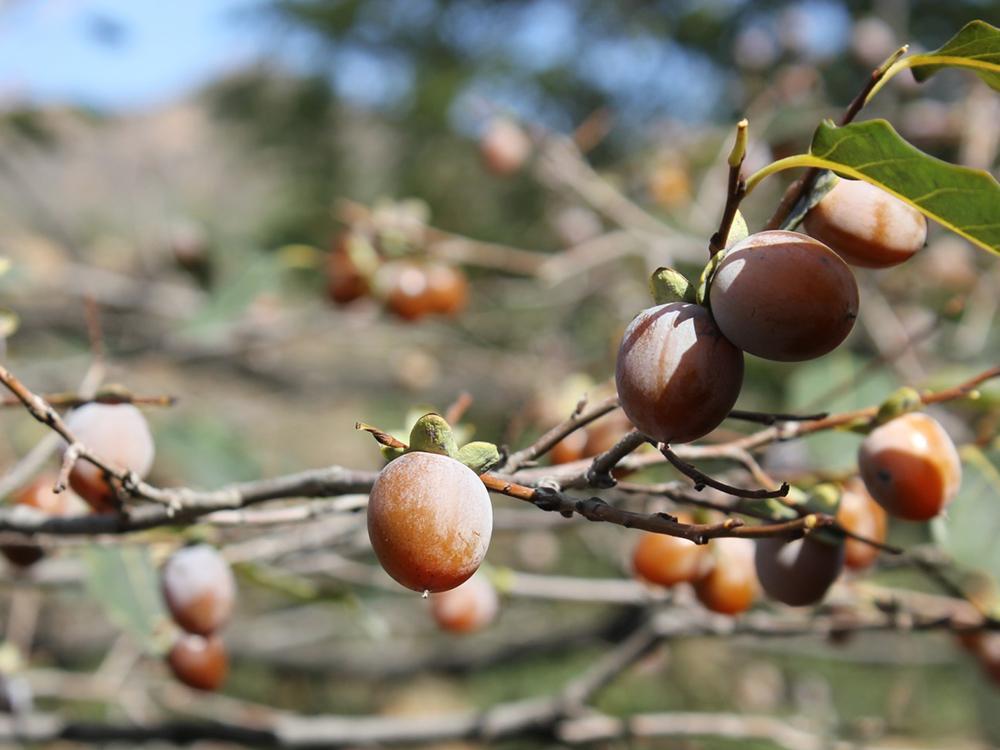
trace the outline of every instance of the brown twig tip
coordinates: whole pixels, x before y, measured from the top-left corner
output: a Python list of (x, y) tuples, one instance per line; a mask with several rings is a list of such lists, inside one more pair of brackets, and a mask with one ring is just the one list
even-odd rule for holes
[(409, 447), (407, 444), (399, 440), (390, 434), (378, 428), (368, 424), (360, 422), (355, 422), (355, 430), (369, 432), (378, 443), (386, 447), (404, 450)]

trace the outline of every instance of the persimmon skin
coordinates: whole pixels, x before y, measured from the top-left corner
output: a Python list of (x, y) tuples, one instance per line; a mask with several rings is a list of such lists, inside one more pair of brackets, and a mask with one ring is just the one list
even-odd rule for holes
[(499, 599), (496, 589), (482, 574), (473, 576), (455, 588), (443, 592), (432, 594), (430, 598), (431, 614), (438, 626), (445, 631), (458, 634), (469, 634), (483, 629), (493, 622), (499, 611)]
[(908, 204), (875, 186), (863, 181), (842, 179), (806, 214), (802, 226), (808, 234), (827, 245), (851, 265), (873, 268), (887, 268), (906, 261), (926, 243), (927, 224), (923, 215)]
[(180, 636), (167, 655), (166, 660), (169, 667), (176, 678), (185, 685), (203, 691), (216, 691), (223, 685), (228, 672), (228, 658), (224, 645), (219, 637), (214, 635), (207, 637), (186, 633)]
[(571, 433), (554, 445), (549, 454), (551, 463), (556, 465), (568, 463), (582, 459), (591, 454), (587, 453), (589, 439), (586, 431), (582, 429)]
[(837, 347), (852, 330), (859, 308), (858, 288), (851, 270), (839, 256), (819, 241), (797, 232), (771, 230), (757, 233), (734, 245), (719, 266), (711, 282), (710, 304), (715, 321), (724, 336), (745, 352), (775, 361), (804, 361), (824, 355)]
[[(690, 583), (699, 578), (704, 571), (707, 546), (697, 544), (684, 538), (649, 532), (642, 532), (633, 550), (632, 557), (632, 567), (636, 576), (650, 583), (665, 587), (670, 587), (680, 583)], [(678, 515), (678, 520), (684, 523), (691, 523), (690, 517)]]
[[(844, 488), (837, 513), (837, 521), (848, 531), (868, 539), (881, 543), (885, 541), (888, 529), (888, 520), (886, 512), (868, 493), (861, 481), (847, 483)], [(871, 566), (879, 556), (879, 548), (848, 536), (844, 541), (846, 567), (852, 570), (862, 570)]]
[(711, 541), (710, 566), (705, 574), (694, 583), (695, 590), (698, 600), (709, 610), (726, 615), (735, 616), (749, 609), (757, 599), (759, 592), (759, 585), (753, 565), (754, 547), (752, 540), (740, 538), (718, 538)]
[(467, 305), (469, 292), (467, 279), (464, 273), (456, 267), (445, 264), (437, 263), (430, 265), (427, 269), (427, 291), (428, 301), (431, 311), (448, 316), (454, 316), (461, 312)]
[(755, 569), (763, 591), (770, 598), (791, 606), (807, 606), (820, 602), (843, 570), (845, 554), (844, 545), (839, 542), (830, 543), (812, 536), (807, 536), (799, 539), (767, 538), (758, 539), (755, 544)]
[[(72, 505), (70, 493), (65, 491), (58, 494), (53, 490), (57, 477), (53, 474), (46, 473), (38, 476), (35, 480), (20, 490), (13, 498), (12, 504), (28, 506), (53, 517), (64, 516), (70, 512)], [(19, 567), (27, 568), (41, 560), (45, 554), (42, 546), (31, 543), (20, 543), (0, 546), (0, 552), (13, 564)]]
[(376, 556), (388, 574), (402, 585), (416, 591), (442, 592), (455, 588), (473, 575), (484, 558), (492, 534), (492, 508), (488, 492), (477, 475), (461, 463), (446, 456), (421, 452), (410, 452), (392, 461), (382, 469), (371, 489), (367, 517), (369, 537)]
[(499, 117), (489, 123), (479, 142), (479, 148), (482, 161), (489, 171), (499, 176), (509, 176), (520, 170), (532, 152), (531, 140), (521, 127), (507, 118)]
[[(88, 403), (70, 412), (66, 419), (66, 424), (77, 439), (101, 459), (119, 468), (129, 470), (144, 479), (152, 466), (155, 454), (155, 445), (146, 420), (141, 411), (131, 404), (114, 404)], [(69, 476), (69, 482), (74, 491), (98, 513), (114, 512), (116, 508), (116, 491), (106, 478), (103, 471), (86, 460), (78, 460)]]
[(428, 275), (426, 270), (422, 265), (408, 261), (399, 261), (384, 265), (378, 273), (383, 277), (377, 284), (387, 290), (385, 299), (388, 310), (405, 321), (415, 321), (433, 312)]
[(942, 426), (932, 417), (920, 412), (912, 412), (901, 416), (876, 428), (862, 441), (858, 455), (859, 472), (869, 493), (891, 516), (912, 521), (926, 521), (938, 515), (954, 498), (960, 487), (962, 474), (960, 458), (954, 444)]
[(337, 240), (327, 257), (326, 267), (327, 292), (329, 297), (335, 304), (343, 306), (368, 295), (370, 291), (368, 279), (361, 272), (351, 257), (348, 247), (350, 240), (350, 234), (344, 233)]
[(627, 327), (619, 349), (616, 368), (616, 385), (623, 413), (640, 432), (660, 442), (669, 443), (689, 442), (710, 433), (725, 419), (739, 396), (743, 379), (743, 354), (723, 336), (704, 307), (687, 303), (669, 303), (644, 310)]
[(188, 633), (206, 636), (216, 632), (228, 621), (234, 607), (236, 592), (236, 584), (229, 565), (216, 549), (206, 544), (199, 544), (178, 549), (168, 558), (161, 571), (161, 588), (168, 608), (175, 622)]

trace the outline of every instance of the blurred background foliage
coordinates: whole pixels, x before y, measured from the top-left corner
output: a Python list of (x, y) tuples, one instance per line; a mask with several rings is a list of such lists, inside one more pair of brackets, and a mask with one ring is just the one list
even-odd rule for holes
[[(0, 301), (22, 318), (4, 361), (39, 392), (73, 389), (91, 359), (82, 300), (98, 302), (112, 376), (138, 392), (178, 395), (175, 409), (148, 411), (159, 446), (153, 481), (206, 487), (332, 463), (375, 468), (379, 452), (352, 427), (357, 419), (395, 430), (413, 406), (443, 409), (464, 389), (474, 398), (466, 419), (478, 437), (518, 446), (567, 414), (585, 389), (610, 377), (620, 330), (646, 302), (645, 274), (665, 262), (697, 274), (722, 207), (732, 122), (750, 116), (750, 169), (806, 148), (817, 121), (840, 113), (874, 66), (902, 43), (933, 50), (973, 17), (998, 23), (1000, 10), (991, 0), (616, 2), (553, 0), (280, 0), (235, 4), (225, 22), (252, 32), (253, 51), (182, 94), (142, 106), (100, 106), (82, 97), (33, 97), (14, 66), (0, 67), (0, 252), (15, 264), (0, 281)], [(337, 584), (315, 601), (298, 602), (246, 570), (240, 615), (228, 635), (236, 664), (229, 691), (244, 699), (303, 711), (402, 712), (487, 704), (554, 689), (614, 639), (622, 609), (512, 600), (493, 630), (454, 647), (412, 612), (421, 601)], [(659, 652), (604, 694), (599, 705), (611, 712), (715, 708), (819, 716), (852, 737), (895, 734), (952, 747), (999, 736), (995, 698), (971, 664), (941, 636), (864, 637), (843, 647), (797, 639), (776, 643), (693, 641)], [(859, 271), (861, 322), (841, 350), (814, 363), (787, 365), (749, 358), (742, 408), (778, 410), (839, 410), (876, 403), (898, 385), (944, 386), (997, 361), (1000, 267), (994, 258), (933, 227), (928, 246), (908, 265), (885, 272)], [(550, 279), (482, 266), (474, 243), (465, 255), (472, 292), (461, 316), (400, 322), (371, 300), (336, 308), (325, 299), (325, 256), (343, 228), (344, 200), (368, 206), (412, 199), (442, 231), (550, 256), (609, 233), (619, 238), (608, 258)], [(906, 139), (933, 155), (997, 173), (998, 101), (975, 77), (950, 70), (919, 87), (905, 73), (884, 89), (865, 116), (887, 116)], [(625, 529), (560, 523), (528, 533), (500, 532), (489, 557), (493, 565), (580, 576), (619, 577), (630, 536)], [(46, 605), (35, 642), (38, 663), (73, 670), (94, 668), (114, 635), (79, 592), (61, 593)], [(593, 173), (537, 151), (522, 171), (503, 178), (483, 169), (476, 141), (498, 114), (515, 119), (539, 142), (589, 123), (599, 132), (585, 155)], [(1000, 571), (983, 517), (995, 518), (997, 450), (974, 467), (951, 520), (933, 531), (964, 565)], [(777, 447), (766, 457), (770, 468), (851, 470), (859, 437), (837, 433)], [(114, 5), (87, 2), (77, 31), (115, 57), (149, 42)], [(996, 422), (999, 394), (992, 386), (979, 401), (936, 411), (960, 443)], [(543, 657), (527, 649), (468, 673), (439, 665), (437, 656), (498, 648), (512, 638), (550, 638)], [(40, 428), (13, 411), (3, 415), (0, 470), (38, 440)], [(784, 187), (775, 179), (745, 205), (751, 230), (765, 221)], [(636, 227), (587, 190), (602, 185), (646, 217)], [(0, 29), (16, 36), (28, 2), (0, 3)], [(90, 716), (120, 709), (52, 696), (52, 706)], [(897, 525), (892, 540), (912, 545), (931, 539), (923, 526)], [(165, 23), (156, 29), (176, 58), (185, 56), (185, 37)], [(890, 570), (887, 581), (922, 585)], [(226, 530), (221, 540), (236, 543), (245, 535)], [(291, 622), (303, 642), (286, 641)], [(355, 539), (345, 552), (366, 554)]]

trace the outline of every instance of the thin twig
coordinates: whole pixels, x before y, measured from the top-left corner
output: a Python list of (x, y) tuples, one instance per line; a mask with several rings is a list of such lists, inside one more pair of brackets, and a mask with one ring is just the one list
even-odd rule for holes
[(789, 485), (783, 482), (778, 490), (767, 490), (761, 489), (753, 490), (735, 487), (720, 481), (701, 471), (696, 467), (680, 458), (666, 444), (662, 444), (659, 451), (676, 469), (690, 478), (694, 481), (696, 490), (700, 490), (707, 486), (725, 493), (738, 497), (755, 499), (778, 498), (787, 496), (789, 489)]

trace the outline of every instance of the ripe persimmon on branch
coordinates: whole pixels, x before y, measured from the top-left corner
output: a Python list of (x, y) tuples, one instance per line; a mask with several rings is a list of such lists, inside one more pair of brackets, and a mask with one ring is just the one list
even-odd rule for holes
[[(13, 741), (230, 741), (250, 746), (341, 747), (543, 736), (571, 745), (643, 736), (761, 738), (779, 746), (817, 748), (830, 744), (827, 729), (750, 715), (676, 712), (610, 717), (597, 700), (599, 693), (660, 646), (690, 638), (843, 639), (860, 633), (944, 632), (956, 637), (1000, 680), (999, 605), (939, 529), (929, 534), (936, 557), (889, 534), (890, 519), (944, 526), (959, 507), (963, 462), (981, 467), (999, 422), (988, 413), (960, 451), (945, 415), (923, 407), (979, 398), (981, 385), (1000, 377), (1000, 364), (976, 361), (982, 372), (952, 386), (920, 391), (908, 386), (847, 412), (826, 397), (804, 414), (736, 408), (760, 396), (745, 387), (757, 369), (821, 360), (846, 342), (874, 289), (854, 275), (907, 263), (926, 242), (929, 218), (981, 248), (1000, 253), (995, 230), (1000, 185), (987, 173), (943, 163), (909, 145), (885, 120), (854, 121), (889, 76), (909, 66), (926, 78), (944, 66), (968, 67), (996, 86), (1000, 31), (972, 23), (940, 50), (907, 59), (903, 47), (875, 69), (839, 121), (819, 124), (808, 151), (743, 172), (754, 160), (749, 119), (741, 119), (718, 180), (719, 205), (697, 232), (648, 211), (590, 163), (589, 150), (607, 134), (605, 111), (594, 116), (571, 138), (495, 116), (480, 145), (485, 166), (500, 178), (529, 171), (542, 185), (588, 209), (595, 225), (551, 255), (439, 229), (423, 202), (338, 203), (338, 234), (327, 254), (307, 244), (285, 245), (275, 256), (317, 277), (340, 316), (359, 306), (406, 326), (429, 317), (453, 326), (491, 270), (518, 289), (570, 287), (569, 278), (603, 284), (591, 270), (632, 253), (683, 268), (657, 267), (648, 278), (649, 300), (621, 294), (616, 310), (633, 318), (619, 334), (613, 387), (573, 386), (570, 402), (523, 426), (511, 401), (499, 399), (509, 445), (471, 439), (476, 376), (454, 367), (446, 392), (461, 394), (442, 415), (422, 406), (407, 416), (404, 430), (356, 422), (377, 444), (378, 471), (331, 464), (203, 490), (194, 469), (175, 487), (150, 478), (156, 445), (140, 407), (172, 407), (173, 396), (141, 396), (120, 385), (101, 386), (108, 349), (91, 302), (86, 320), (95, 366), (80, 393), (35, 391), (3, 364), (0, 382), (11, 395), (0, 406), (20, 406), (49, 432), (1, 482), (12, 501), (0, 511), (0, 552), (10, 561), (15, 594), (85, 584), (126, 636), (109, 650), (97, 675), (79, 680), (101, 702), (117, 699), (104, 674), (142, 654), (156, 658), (200, 699), (152, 675), (153, 701), (214, 722), (161, 721), (144, 711), (134, 723), (86, 723), (28, 711), (0, 724), (0, 739)], [(202, 695), (224, 687), (231, 651), (238, 666), (264, 630), (274, 637), (261, 660), (280, 663), (287, 645), (318, 644), (338, 626), (328, 620), (319, 629), (279, 622), (232, 639), (223, 629), (242, 614), (239, 589), (249, 585), (307, 606), (349, 600), (374, 635), (388, 631), (382, 615), (353, 590), (397, 594), (396, 604), (414, 608), (427, 597), (428, 624), (451, 637), (493, 628), (508, 599), (591, 604), (614, 615), (564, 629), (548, 620), (517, 632), (515, 641), (450, 649), (441, 669), (467, 670), (589, 644), (602, 648), (584, 670), (543, 695), (435, 717), (307, 715)], [(832, 459), (776, 461), (764, 449), (834, 431), (858, 433), (857, 467), (834, 471)], [(545, 572), (545, 540), (568, 530), (629, 578)], [(808, 170), (788, 189), (763, 231), (752, 231), (749, 196), (772, 174), (791, 168)], [(521, 571), (486, 556), (510, 532), (534, 533)], [(942, 592), (931, 594), (874, 583), (867, 573), (909, 567)], [(368, 674), (396, 676), (428, 665), (436, 655), (425, 651), (395, 665), (388, 638), (385, 655), (368, 666)], [(534, 291), (529, 302), (548, 314), (561, 300)], [(243, 350), (241, 325), (232, 325), (227, 356)], [(287, 321), (267, 330), (277, 342), (298, 329)], [(618, 526), (627, 554), (600, 540)], [(30, 621), (22, 599), (12, 604), (11, 622)], [(52, 669), (49, 683), (60, 700), (62, 670)], [(0, 704), (9, 667), (0, 649)], [(52, 453), (60, 469), (33, 476)], [(69, 507), (76, 495), (90, 507), (85, 515)], [(190, 253), (177, 260), (189, 270), (201, 261)], [(31, 639), (10, 637), (28, 656)], [(0, 310), (0, 334), (15, 324)], [(146, 310), (138, 283), (131, 303)]]

